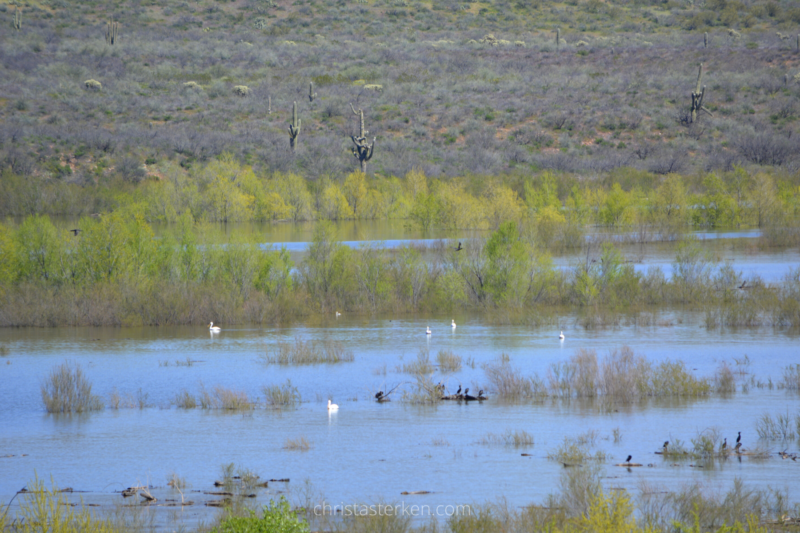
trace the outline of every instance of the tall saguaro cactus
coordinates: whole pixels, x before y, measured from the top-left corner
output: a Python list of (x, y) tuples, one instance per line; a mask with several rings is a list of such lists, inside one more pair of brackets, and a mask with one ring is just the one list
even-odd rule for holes
[(105, 36), (107, 44), (113, 45), (117, 43), (118, 35), (119, 23), (112, 20), (107, 23), (106, 36)]
[(19, 6), (16, 6), (16, 7), (13, 26), (18, 32), (21, 28), (21, 10)]
[(312, 103), (317, 96), (317, 94), (313, 89), (313, 82), (309, 82), (309, 101)]
[(368, 132), (365, 128), (364, 123), (363, 112), (362, 108), (356, 111), (351, 103), (351, 109), (355, 115), (360, 116), (360, 134), (358, 137), (354, 136), (350, 136), (355, 146), (352, 148), (352, 152), (355, 158), (358, 159), (361, 165), (361, 171), (366, 174), (367, 162), (372, 158), (376, 139), (377, 138), (373, 137), (372, 145), (367, 142), (366, 135)]
[(703, 106), (703, 102), (706, 86), (701, 86), (703, 70), (703, 64), (700, 62), (696, 87), (695, 91), (691, 93), (692, 102), (691, 109), (691, 122), (694, 123), (697, 119), (698, 114), (700, 111), (704, 111), (713, 117), (713, 115), (708, 109)]
[(560, 45), (560, 28), (556, 28), (555, 37), (555, 38), (557, 49)]
[(704, 32), (704, 48), (707, 48), (709, 43), (708, 32)]
[(297, 144), (297, 137), (299, 136), (301, 128), (301, 120), (297, 116), (297, 105), (296, 100), (293, 104), (293, 114), (292, 122), (288, 128), (290, 135), (290, 146), (292, 150), (296, 150)]

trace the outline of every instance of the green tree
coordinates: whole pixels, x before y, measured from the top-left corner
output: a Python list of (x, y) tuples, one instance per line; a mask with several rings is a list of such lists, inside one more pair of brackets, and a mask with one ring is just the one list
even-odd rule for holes
[(528, 272), (530, 265), (530, 255), (528, 247), (520, 238), (516, 223), (511, 220), (500, 225), (496, 231), (492, 233), (486, 244), (485, 249), (488, 265), (486, 276), (486, 289), (496, 303), (503, 303), (518, 304), (527, 292)]
[(419, 193), (415, 199), (413, 207), (409, 215), (410, 219), (418, 224), (423, 231), (427, 231), (436, 225), (439, 221), (441, 216), (442, 206), (440, 201), (435, 195), (426, 193)]
[(24, 279), (49, 283), (58, 283), (63, 279), (64, 275), (65, 248), (64, 243), (67, 233), (60, 234), (46, 214), (27, 217), (15, 233), (16, 247), (18, 255), (19, 277)]
[(344, 193), (355, 217), (362, 218), (361, 213), (362, 205), (367, 195), (366, 176), (363, 172), (352, 172), (346, 177), (343, 188)]
[(359, 288), (372, 309), (377, 309), (380, 303), (384, 302), (391, 289), (391, 279), (389, 275), (389, 265), (384, 250), (370, 245), (359, 247), (354, 259), (355, 276), (358, 282)]

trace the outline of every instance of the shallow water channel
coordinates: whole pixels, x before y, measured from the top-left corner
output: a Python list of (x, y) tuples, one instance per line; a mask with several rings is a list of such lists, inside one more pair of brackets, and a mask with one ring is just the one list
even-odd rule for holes
[[(697, 377), (711, 376), (722, 360), (731, 364), (740, 380), (780, 381), (784, 367), (800, 362), (800, 340), (796, 333), (772, 329), (706, 330), (699, 314), (665, 311), (648, 327), (632, 326), (595, 330), (578, 329), (574, 317), (562, 316), (558, 327), (496, 326), (477, 315), (423, 317), (357, 316), (326, 317), (280, 329), (226, 326), (216, 335), (201, 327), (0, 329), (0, 344), (8, 349), (0, 364), (0, 502), (7, 502), (36, 476), (83, 492), (70, 497), (107, 507), (123, 503), (118, 490), (149, 483), (160, 503), (182, 496), (165, 485), (173, 472), (187, 481), (184, 497), (195, 505), (159, 509), (158, 523), (170, 528), (210, 520), (216, 511), (202, 504), (219, 497), (205, 494), (221, 476), (221, 466), (230, 462), (256, 472), (264, 479), (290, 479), (257, 491), (260, 503), (284, 492), (295, 505), (324, 499), (332, 505), (378, 501), (428, 506), (431, 513), (447, 513), (446, 505), (487, 503), (503, 496), (513, 507), (541, 502), (548, 493), (556, 492), (563, 465), (545, 457), (565, 440), (596, 430), (594, 448), (610, 454), (604, 465), (604, 486), (637, 492), (643, 480), (669, 491), (697, 481), (711, 489), (728, 490), (737, 477), (756, 487), (788, 488), (791, 501), (800, 501), (800, 462), (783, 461), (775, 453), (781, 450), (798, 451), (798, 441), (758, 441), (755, 426), (762, 414), (800, 414), (800, 394), (772, 388), (755, 388), (726, 397), (716, 395), (700, 400), (658, 401), (601, 408), (598, 404), (558, 400), (510, 405), (494, 398), (482, 366), (506, 353), (523, 376), (545, 376), (550, 363), (567, 360), (578, 348), (595, 348), (600, 356), (626, 344), (653, 362), (682, 359)], [(79, 363), (105, 402), (115, 389), (124, 398), (146, 398), (147, 408), (110, 409), (85, 415), (58, 416), (45, 413), (39, 387), (51, 369), (66, 360)], [(420, 350), (428, 350), (434, 363), (439, 350), (450, 350), (467, 362), (459, 372), (432, 376), (453, 392), (460, 386), (487, 390), (489, 400), (479, 403), (442, 402), (437, 406), (419, 406), (402, 401), (402, 390), (411, 390), (412, 377), (397, 368), (415, 360)], [(759, 447), (772, 452), (768, 459), (738, 458), (704, 462), (701, 469), (691, 461), (669, 461), (656, 454), (665, 440), (689, 440), (714, 429), (731, 444), (740, 430), (745, 449)], [(338, 340), (355, 355), (352, 363), (286, 367), (264, 364), (260, 357), (278, 343), (296, 340)], [(210, 391), (219, 386), (245, 392), (260, 405), (251, 411), (180, 410), (169, 404), (182, 388), (197, 396), (202, 384)], [(281, 412), (264, 409), (263, 385), (283, 384), (289, 378), (304, 398), (298, 408)], [(483, 442), (489, 434), (501, 435), (508, 430), (529, 432), (535, 443), (519, 447)], [(304, 437), (310, 445), (308, 451), (285, 450), (287, 440)], [(398, 386), (389, 403), (376, 403), (372, 395)], [(644, 467), (627, 469), (615, 466), (629, 454)], [(335, 414), (326, 410), (328, 397), (341, 407)], [(405, 491), (431, 491), (423, 495), (400, 495)], [(616, 427), (622, 436), (617, 443), (612, 436)], [(736, 365), (747, 354), (749, 365)]]

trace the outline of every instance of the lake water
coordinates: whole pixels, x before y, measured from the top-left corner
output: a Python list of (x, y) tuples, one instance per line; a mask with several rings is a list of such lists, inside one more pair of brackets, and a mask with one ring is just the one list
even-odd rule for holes
[[(160, 501), (182, 498), (165, 484), (171, 472), (186, 479), (185, 498), (195, 503), (182, 509), (156, 507), (157, 523), (168, 528), (210, 519), (216, 511), (201, 504), (217, 498), (199, 491), (212, 491), (224, 464), (233, 463), (256, 472), (264, 479), (291, 479), (258, 491), (260, 503), (285, 493), (295, 505), (324, 498), (332, 505), (379, 501), (432, 506), (486, 503), (504, 496), (513, 507), (539, 502), (555, 490), (564, 466), (545, 457), (565, 440), (596, 430), (596, 448), (611, 455), (604, 467), (604, 487), (624, 487), (636, 495), (642, 480), (672, 490), (696, 481), (711, 489), (727, 490), (737, 477), (756, 487), (788, 488), (792, 502), (800, 500), (800, 463), (781, 460), (774, 452), (798, 450), (798, 442), (758, 442), (755, 425), (762, 414), (800, 414), (800, 395), (785, 390), (756, 388), (727, 397), (617, 405), (609, 411), (577, 400), (508, 404), (494, 398), (482, 366), (506, 353), (522, 375), (545, 374), (550, 363), (567, 360), (579, 348), (595, 348), (600, 355), (626, 344), (653, 362), (680, 358), (697, 377), (712, 376), (720, 362), (749, 357), (747, 371), (761, 381), (780, 381), (784, 367), (800, 362), (800, 339), (796, 332), (768, 329), (704, 330), (699, 314), (667, 311), (656, 318), (660, 326), (578, 330), (573, 316), (562, 316), (557, 327), (539, 328), (491, 325), (481, 315), (378, 317), (364, 316), (320, 317), (287, 328), (225, 327), (214, 336), (204, 327), (0, 329), (0, 344), (8, 349), (0, 364), (0, 502), (6, 502), (36, 476), (86, 493), (72, 495), (108, 508), (124, 501), (117, 491), (132, 485), (150, 484)], [(50, 370), (66, 360), (79, 363), (103, 399), (115, 389), (124, 397), (146, 392), (148, 408), (109, 409), (85, 415), (59, 416), (44, 413), (39, 387)], [(436, 406), (420, 406), (401, 401), (401, 390), (411, 390), (412, 376), (397, 371), (400, 365), (414, 361), (421, 349), (430, 351), (432, 361), (441, 349), (475, 361), (455, 374), (434, 374), (452, 392), (460, 386), (487, 390), (489, 401), (466, 404), (445, 401)], [(715, 428), (731, 444), (740, 430), (745, 448), (759, 446), (773, 452), (770, 459), (731, 458), (694, 468), (691, 461), (671, 462), (655, 454), (665, 440), (688, 440)], [(259, 359), (270, 347), (295, 339), (339, 341), (356, 356), (354, 362), (296, 367), (267, 366)], [(169, 403), (183, 387), (197, 396), (202, 383), (209, 391), (218, 386), (243, 391), (261, 404), (253, 411), (179, 410)], [(263, 386), (285, 383), (288, 378), (304, 397), (298, 409), (279, 412), (264, 409)], [(521, 447), (481, 443), (490, 434), (500, 435), (508, 430), (528, 432), (535, 444)], [(308, 451), (285, 450), (286, 440), (304, 437), (310, 445)], [(398, 386), (391, 402), (378, 404), (372, 396)], [(629, 454), (645, 467), (628, 469), (616, 467)], [(326, 411), (328, 397), (341, 406), (336, 414)], [(402, 496), (402, 491), (431, 491), (424, 495)], [(619, 443), (611, 437), (616, 427), (622, 434)], [(558, 341), (559, 330), (564, 330), (566, 341)], [(175, 365), (189, 358), (193, 366)]]

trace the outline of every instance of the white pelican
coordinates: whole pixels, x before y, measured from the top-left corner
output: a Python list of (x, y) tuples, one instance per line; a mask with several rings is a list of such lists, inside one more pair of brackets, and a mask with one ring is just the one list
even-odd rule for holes
[(559, 336), (559, 339), (563, 341), (565, 338), (564, 333), (563, 335), (563, 331), (562, 330)]
[(431, 331), (429, 326), (428, 325), (426, 332), (427, 335), (431, 335), (432, 332)]
[(455, 322), (454, 319), (451, 321), (451, 325), (452, 329), (456, 329), (456, 327), (457, 327)]
[(332, 404), (330, 398), (328, 401), (328, 405), (327, 407), (328, 411), (337, 411), (339, 407), (337, 404)]
[(213, 325), (213, 322), (210, 322), (209, 326), (209, 330), (212, 332), (220, 332), (221, 330), (221, 328)]

